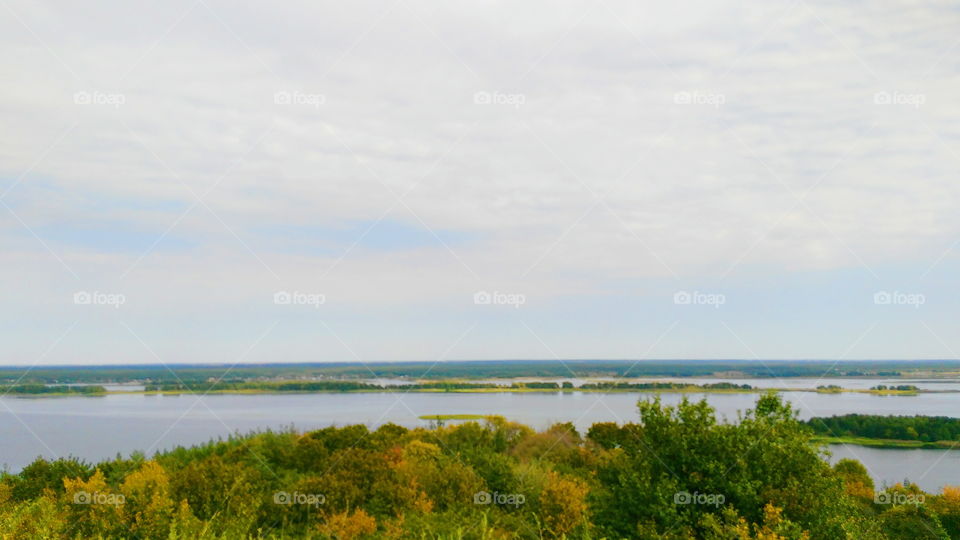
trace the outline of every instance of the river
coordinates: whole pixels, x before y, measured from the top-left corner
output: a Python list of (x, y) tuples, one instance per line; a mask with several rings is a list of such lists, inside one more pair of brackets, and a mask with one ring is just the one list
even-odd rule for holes
[[(299, 430), (360, 423), (373, 427), (389, 422), (411, 427), (429, 425), (418, 416), (436, 414), (495, 414), (542, 429), (553, 423), (571, 421), (582, 431), (600, 421), (628, 422), (637, 420), (636, 401), (648, 393), (343, 393), (287, 394), (170, 395), (115, 394), (99, 397), (0, 398), (0, 463), (15, 472), (39, 456), (52, 457), (71, 455), (93, 462), (140, 450), (150, 455), (156, 450), (196, 444), (238, 432), (244, 433), (256, 429), (294, 427)], [(855, 446), (833, 446), (834, 459), (851, 456), (863, 462), (878, 484), (895, 483), (907, 478), (929, 491), (937, 491), (945, 484), (960, 485), (960, 452), (937, 450), (874, 449)], [(856, 393), (822, 394), (807, 392), (783, 392), (783, 396), (796, 406), (801, 418), (852, 413), (960, 416), (959, 395), (950, 393), (907, 396), (883, 396)], [(736, 420), (738, 412), (752, 407), (758, 395), (746, 393), (714, 394), (686, 394), (692, 399), (707, 398), (723, 419)], [(663, 392), (662, 399), (669, 404), (677, 403), (683, 395)]]

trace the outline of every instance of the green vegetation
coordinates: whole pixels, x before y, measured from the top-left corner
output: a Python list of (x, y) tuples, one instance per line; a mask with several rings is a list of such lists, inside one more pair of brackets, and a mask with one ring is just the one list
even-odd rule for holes
[(0, 474), (0, 538), (17, 540), (39, 538), (221, 539), (245, 538), (396, 539), (605, 538), (787, 540), (818, 539), (946, 539), (960, 534), (960, 489), (948, 488), (941, 494), (925, 494), (913, 485), (898, 485), (878, 493), (862, 465), (846, 459), (831, 468), (811, 440), (811, 430), (796, 419), (796, 413), (774, 393), (764, 394), (737, 424), (717, 422), (714, 410), (704, 401), (665, 406), (657, 398), (640, 402), (638, 423), (597, 423), (582, 435), (568, 422), (540, 432), (498, 417), (455, 425), (413, 429), (387, 424), (373, 431), (359, 425), (306, 432), (262, 432), (156, 454), (151, 460), (140, 454), (92, 465), (73, 459), (37, 460), (18, 474)]
[(422, 383), (405, 385), (385, 386), (379, 388), (382, 390), (391, 390), (412, 391), (425, 390), (448, 391), (473, 390), (494, 389), (503, 389), (499, 386), (491, 383), (472, 383), (457, 381), (442, 381), (440, 382)]
[(419, 416), (420, 419), (437, 421), (458, 420), (483, 420), (489, 417), (487, 415), (469, 414), (444, 414), (440, 415), (423, 415)]
[[(509, 387), (490, 383), (474, 383), (459, 381), (443, 381), (396, 385), (381, 385), (352, 381), (254, 381), (230, 380), (224, 381), (153, 384), (145, 385), (145, 392), (180, 393), (184, 392), (201, 393), (314, 392), (479, 392), (529, 392), (575, 390), (572, 384), (566, 382), (562, 385), (555, 382), (513, 382)], [(628, 383), (599, 382), (582, 384), (578, 391), (679, 391), (702, 392), (725, 391), (755, 391), (751, 386), (723, 382), (698, 385), (694, 384), (670, 382)]]
[(239, 380), (232, 380), (228, 381), (194, 382), (155, 384), (145, 385), (145, 392), (192, 392), (213, 393), (233, 391), (303, 392), (311, 392), (334, 391), (340, 392), (370, 390), (381, 390), (380, 386), (352, 381), (319, 381), (307, 382), (293, 381), (271, 382), (251, 382)]
[(871, 388), (870, 390), (877, 393), (886, 394), (897, 394), (912, 395), (920, 392), (919, 388), (913, 385), (898, 385), (896, 386), (878, 385)]
[[(960, 375), (960, 361), (840, 361), (786, 361), (768, 362), (737, 360), (712, 361), (649, 361), (572, 360), (566, 361), (462, 361), (437, 364), (428, 362), (405, 362), (359, 365), (355, 363), (231, 365), (231, 376), (241, 380), (348, 378), (357, 379), (374, 377), (395, 378), (472, 379), (536, 377), (702, 377), (715, 375), (753, 377), (855, 377), (859, 376), (896, 377), (906, 374), (943, 375)], [(203, 382), (221, 377), (228, 365), (133, 365), (129, 366), (49, 366), (0, 368), (0, 384), (10, 384), (26, 374), (24, 382), (48, 384), (81, 383), (134, 382), (155, 384)]]
[[(562, 387), (558, 383), (554, 382), (515, 382), (511, 384), (511, 388), (524, 388), (535, 389), (554, 390), (558, 390)], [(569, 388), (573, 388), (571, 384)]]
[(898, 449), (951, 449), (959, 445), (954, 441), (943, 441), (929, 442), (889, 439), (878, 439), (863, 437), (844, 436), (840, 437), (828, 436), (814, 436), (813, 441), (819, 444), (848, 444), (871, 447)]
[[(326, 380), (267, 380), (232, 377), (228, 379), (193, 380), (172, 382), (146, 383), (142, 392), (175, 394), (184, 393), (268, 393), (367, 392), (546, 392), (569, 391), (598, 392), (686, 392), (694, 393), (731, 392), (764, 392), (768, 390), (749, 385), (724, 382), (697, 384), (679, 381), (659, 382), (633, 382), (609, 381), (587, 382), (576, 388), (570, 381), (557, 382), (549, 381), (513, 381), (508, 385), (485, 382), (472, 382), (459, 379), (443, 380), (426, 380), (410, 383), (388, 384), (377, 384), (355, 380), (334, 379)], [(62, 395), (75, 394), (101, 395), (107, 393), (136, 393), (140, 390), (122, 390), (108, 391), (99, 385), (56, 385), (35, 383), (0, 386), (0, 391), (12, 394)], [(855, 392), (888, 395), (914, 395), (919, 392), (927, 392), (910, 385), (891, 387), (880, 385), (867, 390), (844, 389), (836, 385), (817, 386), (816, 392), (823, 393)], [(797, 388), (792, 391), (807, 391), (802, 388)]]
[(691, 390), (699, 391), (706, 390), (754, 390), (751, 386), (747, 384), (738, 385), (733, 383), (724, 382), (714, 383), (709, 383), (700, 385), (678, 382), (652, 382), (638, 383), (616, 382), (599, 382), (595, 383), (586, 383), (579, 387), (583, 390)]
[(104, 387), (96, 385), (70, 386), (64, 385), (22, 384), (15, 385), (0, 386), (0, 395), (42, 395), (46, 396), (61, 395), (101, 395), (107, 392)]
[[(401, 385), (381, 385), (352, 381), (254, 381), (231, 380), (225, 381), (155, 384), (145, 385), (145, 392), (196, 392), (205, 393), (258, 392), (348, 392), (365, 391), (370, 392), (393, 391), (456, 391), (494, 389), (510, 390), (493, 384), (488, 384), (448, 381)], [(524, 385), (515, 385), (513, 389), (523, 389)], [(553, 390), (560, 388), (554, 384)]]
[(817, 435), (844, 438), (856, 437), (876, 440), (897, 441), (916, 441), (926, 443), (946, 442), (951, 446), (960, 440), (960, 419), (947, 417), (917, 416), (886, 416), (851, 414), (840, 416), (812, 418), (806, 422)]

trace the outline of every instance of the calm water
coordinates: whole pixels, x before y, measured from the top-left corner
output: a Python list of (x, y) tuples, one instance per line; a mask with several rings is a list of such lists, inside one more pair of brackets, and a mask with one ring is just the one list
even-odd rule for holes
[[(599, 421), (636, 421), (636, 400), (652, 394), (625, 393), (603, 394), (574, 392), (517, 394), (513, 393), (293, 394), (178, 396), (111, 395), (102, 397), (0, 398), (0, 462), (15, 472), (40, 455), (48, 457), (74, 455), (94, 462), (138, 450), (152, 452), (181, 445), (191, 445), (236, 432), (292, 426), (303, 431), (327, 426), (362, 423), (372, 427), (389, 422), (411, 427), (428, 425), (417, 417), (432, 414), (497, 414), (541, 429), (555, 422), (572, 421), (582, 430)], [(936, 491), (943, 484), (960, 484), (960, 452), (937, 450), (890, 450), (835, 446), (833, 460), (848, 456), (861, 459), (879, 484), (902, 481), (906, 476), (926, 489)], [(790, 392), (782, 394), (798, 408), (801, 418), (849, 413), (960, 416), (960, 396), (953, 394), (923, 394), (915, 396), (878, 396), (866, 394), (823, 394)], [(738, 411), (753, 407), (756, 394), (690, 394), (691, 399), (706, 397), (722, 417), (735, 421)], [(665, 403), (677, 403), (683, 396), (676, 394), (661, 394)]]

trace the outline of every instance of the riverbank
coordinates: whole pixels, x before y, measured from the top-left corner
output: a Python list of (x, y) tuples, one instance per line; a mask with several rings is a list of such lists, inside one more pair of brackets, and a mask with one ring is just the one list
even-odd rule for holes
[(941, 450), (954, 448), (960, 444), (960, 442), (954, 441), (940, 441), (930, 442), (906, 440), (886, 439), (876, 439), (864, 437), (832, 437), (816, 436), (812, 439), (814, 443), (823, 444), (846, 444), (860, 446), (879, 448), (904, 449), (937, 449)]
[(669, 393), (692, 394), (761, 394), (771, 391), (778, 392), (798, 392), (824, 394), (852, 393), (885, 396), (915, 396), (922, 394), (960, 393), (960, 390), (885, 390), (842, 388), (825, 389), (770, 387), (740, 388), (713, 388), (705, 386), (693, 385), (658, 388), (635, 387), (585, 388), (580, 387), (556, 388), (498, 386), (462, 388), (452, 387), (448, 388), (438, 387), (419, 388), (412, 385), (406, 386), (353, 389), (304, 389), (290, 390), (279, 388), (225, 388), (163, 389), (107, 390), (92, 392), (53, 392), (41, 393), (12, 391), (4, 393), (0, 390), (0, 394), (15, 397), (74, 397), (81, 396), (98, 397), (108, 395), (198, 395), (220, 395), (297, 394), (364, 393), (575, 393), (651, 393), (656, 394)]
[[(741, 392), (687, 394), (665, 392), (657, 394), (632, 392), (591, 393), (587, 392), (553, 392), (447, 393), (429, 392), (301, 393), (190, 395), (152, 395), (137, 393), (103, 395), (94, 399), (63, 398), (41, 399), (6, 396), (0, 409), (12, 413), (0, 414), (0, 431), (7, 434), (2, 462), (16, 472), (40, 455), (74, 455), (92, 462), (113, 457), (118, 452), (151, 451), (200, 444), (215, 436), (225, 438), (255, 430), (314, 429), (351, 424), (378, 426), (391, 423), (411, 429), (430, 426), (432, 420), (419, 418), (424, 415), (471, 414), (499, 416), (543, 430), (555, 424), (572, 422), (582, 435), (595, 423), (612, 422), (620, 424), (639, 421), (637, 402), (659, 396), (664, 404), (675, 406), (685, 397), (698, 401), (704, 397), (725, 421), (736, 423), (742, 412), (752, 407), (758, 394)], [(960, 485), (960, 451), (875, 448), (852, 445), (830, 445), (835, 456), (860, 456), (878, 481), (893, 484), (908, 476), (927, 490), (937, 490), (945, 483)], [(951, 397), (926, 394), (905, 398), (858, 394), (781, 393), (803, 420), (871, 411), (882, 415), (914, 415), (957, 416), (956, 402)], [(470, 420), (448, 420), (448, 426)], [(27, 423), (29, 430), (17, 418)]]

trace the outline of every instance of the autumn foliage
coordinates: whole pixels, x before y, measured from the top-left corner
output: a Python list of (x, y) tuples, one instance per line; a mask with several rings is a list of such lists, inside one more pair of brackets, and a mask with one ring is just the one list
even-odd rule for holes
[(414, 429), (388, 424), (371, 431), (360, 425), (306, 432), (261, 432), (160, 453), (150, 458), (137, 454), (92, 465), (74, 459), (38, 460), (18, 473), (0, 476), (0, 539), (66, 538), (203, 539), (264, 538), (306, 538), (356, 540), (372, 538), (487, 539), (618, 538), (771, 540), (945, 538), (960, 536), (960, 488), (946, 487), (941, 494), (926, 494), (910, 483), (877, 489), (861, 463), (844, 459), (831, 467), (788, 405), (772, 394), (764, 396), (736, 422), (719, 422), (705, 401), (668, 407), (655, 400), (639, 403), (639, 422), (627, 424), (597, 423), (583, 435), (571, 424), (558, 424), (540, 432), (502, 418)]

